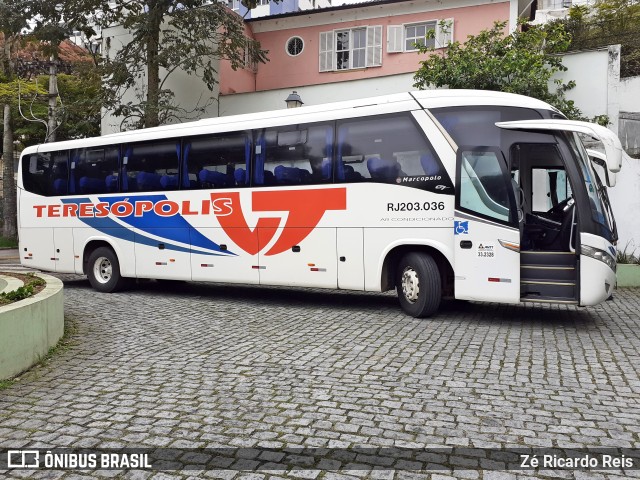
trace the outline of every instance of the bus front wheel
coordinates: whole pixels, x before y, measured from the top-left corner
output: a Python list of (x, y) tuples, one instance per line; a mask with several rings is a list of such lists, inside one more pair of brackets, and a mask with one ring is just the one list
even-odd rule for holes
[(437, 264), (431, 256), (425, 253), (414, 252), (404, 255), (397, 266), (396, 277), (396, 288), (401, 307), (408, 315), (418, 318), (428, 317), (438, 310), (441, 299), (441, 278)]
[(125, 284), (125, 279), (121, 276), (119, 262), (115, 252), (109, 248), (105, 247), (100, 247), (91, 253), (88, 260), (87, 274), (91, 285), (95, 290), (106, 293), (112, 293), (122, 288)]

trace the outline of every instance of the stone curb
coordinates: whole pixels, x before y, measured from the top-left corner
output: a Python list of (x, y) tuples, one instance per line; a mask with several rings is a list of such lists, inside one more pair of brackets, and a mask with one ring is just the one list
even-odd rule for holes
[(0, 279), (4, 280), (7, 284), (0, 292), (0, 293), (4, 293), (9, 292), (15, 290), (20, 287), (24, 286), (24, 283), (20, 280), (18, 278), (7, 275), (0, 274)]
[(8, 379), (29, 368), (40, 360), (48, 351), (62, 337), (64, 330), (63, 285), (61, 280), (45, 274), (40, 273), (36, 274), (48, 283), (42, 291), (31, 297), (0, 308), (0, 379)]

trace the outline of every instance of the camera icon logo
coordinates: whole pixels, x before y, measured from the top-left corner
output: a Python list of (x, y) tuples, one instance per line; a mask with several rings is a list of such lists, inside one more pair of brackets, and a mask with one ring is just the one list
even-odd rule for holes
[(36, 450), (9, 450), (7, 453), (7, 468), (38, 468), (40, 463), (39, 458), (40, 452)]

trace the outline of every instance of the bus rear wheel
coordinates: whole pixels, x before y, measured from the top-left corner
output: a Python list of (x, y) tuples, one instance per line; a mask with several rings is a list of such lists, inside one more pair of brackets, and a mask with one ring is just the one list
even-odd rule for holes
[(126, 283), (126, 279), (121, 276), (118, 258), (113, 250), (107, 247), (99, 247), (91, 253), (88, 260), (87, 275), (91, 285), (95, 290), (106, 293), (116, 292), (124, 287)]
[(407, 314), (416, 318), (424, 318), (432, 315), (438, 310), (441, 300), (442, 292), (441, 279), (438, 267), (434, 259), (429, 254), (413, 252), (403, 256), (397, 266), (396, 277), (396, 288), (401, 307)]

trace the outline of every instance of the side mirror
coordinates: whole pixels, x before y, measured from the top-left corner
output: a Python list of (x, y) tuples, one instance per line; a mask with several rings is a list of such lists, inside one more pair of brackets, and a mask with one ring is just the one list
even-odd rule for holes
[(601, 167), (604, 171), (606, 179), (606, 183), (608, 187), (614, 187), (616, 184), (616, 180), (617, 174), (610, 171), (608, 167), (607, 157), (604, 153), (594, 150), (590, 149), (586, 149), (588, 155), (591, 161), (595, 164)]

